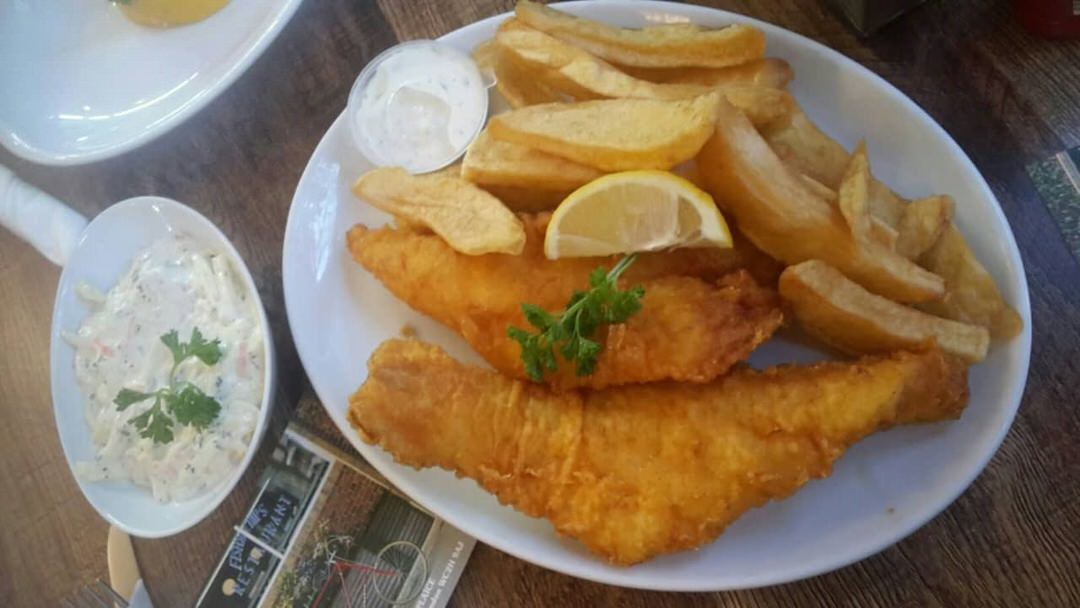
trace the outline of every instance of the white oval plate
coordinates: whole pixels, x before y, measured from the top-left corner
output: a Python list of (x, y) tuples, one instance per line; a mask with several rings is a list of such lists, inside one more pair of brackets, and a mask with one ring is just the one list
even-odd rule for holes
[(173, 535), (195, 525), (216, 508), (235, 486), (256, 452), (269, 420), (276, 376), (273, 343), (268, 321), (252, 277), (241, 257), (226, 237), (206, 218), (187, 206), (166, 198), (146, 196), (125, 200), (106, 209), (89, 223), (62, 272), (55, 302), (50, 339), (50, 381), (56, 425), (69, 466), (80, 461), (92, 461), (96, 453), (84, 412), (84, 398), (76, 382), (74, 367), (74, 350), (61, 336), (62, 331), (76, 331), (89, 310), (76, 293), (76, 285), (84, 281), (105, 293), (129, 268), (135, 256), (156, 240), (176, 231), (183, 232), (200, 244), (226, 256), (248, 292), (253, 294), (257, 303), (264, 343), (265, 374), (261, 409), (252, 440), (241, 462), (227, 479), (210, 492), (186, 501), (161, 503), (148, 490), (127, 482), (86, 482), (73, 473), (82, 493), (103, 518), (132, 535), (151, 538)]
[[(559, 3), (560, 9), (623, 26), (686, 20), (710, 26), (751, 22), (767, 33), (770, 55), (788, 59), (797, 74), (791, 90), (813, 118), (848, 147), (865, 136), (876, 175), (909, 197), (948, 192), (958, 201), (957, 223), (1026, 322), (1024, 334), (994, 348), (989, 358), (971, 370), (971, 404), (959, 422), (904, 428), (872, 436), (840, 459), (831, 478), (812, 482), (790, 499), (748, 512), (716, 541), (698, 550), (662, 557), (627, 569), (608, 565), (572, 541), (559, 538), (545, 521), (529, 518), (503, 506), (473, 483), (441, 470), (418, 471), (395, 464), (389, 454), (361, 442), (346, 420), (347, 398), (365, 379), (367, 357), (381, 341), (396, 336), (404, 323), (416, 327), (422, 339), (438, 344), (465, 361), (481, 361), (457, 335), (409, 309), (348, 257), (344, 236), (353, 224), (381, 225), (387, 217), (353, 198), (348, 186), (369, 166), (353, 148), (344, 119), (337, 119), (316, 149), (295, 193), (285, 237), (283, 267), (284, 291), (291, 328), (303, 364), (328, 413), (361, 454), (404, 492), (460, 529), (501, 550), (553, 570), (610, 584), (664, 590), (722, 590), (782, 583), (832, 570), (874, 553), (900, 540), (945, 508), (975, 479), (1001, 442), (1018, 408), (1027, 373), (1031, 339), (1029, 299), (1021, 260), (1007, 221), (982, 177), (958, 145), (911, 100), (866, 69), (818, 43), (779, 28), (734, 14), (687, 5), (639, 1)], [(776, 338), (753, 355), (754, 365), (821, 359), (819, 354)], [(502, 15), (447, 34), (441, 39), (466, 51), (493, 34)]]
[(18, 0), (0, 3), (0, 91), (0, 144), (29, 161), (53, 165), (72, 165), (104, 159), (136, 148), (176, 126), (203, 107), (236, 80), (269, 45), (291, 17), (302, 0), (232, 0), (217, 13), (200, 22), (182, 27), (164, 29), (150, 28), (133, 23), (107, 0)]

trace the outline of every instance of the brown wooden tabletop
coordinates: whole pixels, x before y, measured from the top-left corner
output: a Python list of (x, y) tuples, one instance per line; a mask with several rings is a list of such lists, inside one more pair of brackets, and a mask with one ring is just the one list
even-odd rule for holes
[[(1000, 451), (970, 489), (940, 516), (897, 545), (855, 565), (802, 582), (745, 592), (679, 595), (626, 590), (578, 580), (533, 566), (486, 546), (478, 546), (453, 597), (453, 605), (622, 606), (706, 605), (1001, 606), (1080, 606), (1080, 365), (1080, 271), (1024, 171), (1024, 165), (1080, 143), (1080, 42), (1049, 42), (1026, 35), (1012, 19), (1009, 2), (990, 0), (932, 1), (868, 39), (860, 39), (819, 0), (730, 0), (707, 4), (751, 15), (811, 37), (868, 66), (917, 101), (960, 143), (989, 181), (1011, 224), (1026, 265), (1034, 319), (1031, 369), (1021, 411)], [(280, 359), (277, 420), (284, 419), (307, 385), (285, 319), (280, 270), (281, 244), (293, 189), (315, 145), (344, 105), (350, 84), (368, 59), (399, 40), (434, 37), (511, 7), (511, 0), (420, 2), (409, 0), (307, 0), (271, 48), (227, 92), (180, 127), (140, 149), (111, 160), (75, 168), (36, 167), (0, 151), (0, 160), (22, 178), (92, 216), (115, 201), (146, 193), (173, 197), (203, 212), (228, 234), (251, 267), (273, 326)], [(5, 502), (0, 537), (0, 605), (9, 606), (54, 605), (94, 578), (107, 578), (105, 547), (107, 527), (82, 497), (66, 465), (53, 425), (48, 379), (48, 328), (59, 270), (7, 232), (0, 230), (0, 494)], [(135, 541), (137, 556), (156, 606), (192, 605), (253, 496), (264, 453), (222, 507), (195, 528), (168, 539)]]

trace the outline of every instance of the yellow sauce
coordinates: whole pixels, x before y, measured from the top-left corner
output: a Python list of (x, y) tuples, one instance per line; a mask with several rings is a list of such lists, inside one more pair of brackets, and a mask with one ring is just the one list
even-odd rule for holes
[(142, 25), (154, 27), (170, 27), (188, 24), (203, 20), (221, 9), (230, 0), (129, 0), (116, 2), (122, 11), (131, 21)]

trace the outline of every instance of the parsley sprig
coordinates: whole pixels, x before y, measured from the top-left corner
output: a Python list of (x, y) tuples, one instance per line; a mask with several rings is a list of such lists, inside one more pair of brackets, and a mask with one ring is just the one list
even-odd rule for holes
[(599, 267), (589, 275), (589, 291), (576, 291), (570, 299), (565, 310), (557, 316), (531, 304), (522, 304), (522, 310), (528, 323), (535, 329), (536, 334), (514, 326), (508, 327), (508, 336), (521, 345), (521, 355), (527, 373), (534, 381), (542, 381), (545, 373), (556, 371), (558, 364), (555, 354), (556, 348), (565, 360), (576, 362), (576, 374), (584, 377), (593, 373), (603, 346), (591, 338), (602, 325), (623, 323), (640, 310), (644, 290), (640, 285), (627, 290), (619, 290), (617, 284), (619, 277), (636, 260), (636, 253), (623, 258), (609, 270)]
[(160, 340), (171, 352), (174, 361), (169, 373), (169, 385), (149, 393), (123, 388), (112, 401), (120, 412), (135, 404), (154, 397), (154, 403), (150, 408), (128, 421), (139, 430), (140, 436), (161, 444), (170, 443), (174, 439), (173, 428), (175, 423), (194, 427), (200, 430), (207, 428), (218, 416), (221, 406), (219, 402), (189, 382), (178, 382), (176, 372), (180, 365), (189, 358), (195, 357), (208, 367), (214, 365), (224, 356), (219, 340), (207, 341), (196, 326), (188, 342), (181, 342), (177, 331), (173, 330), (161, 336)]

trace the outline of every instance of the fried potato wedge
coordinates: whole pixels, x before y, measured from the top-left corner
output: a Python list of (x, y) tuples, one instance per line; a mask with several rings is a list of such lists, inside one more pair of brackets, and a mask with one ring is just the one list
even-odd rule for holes
[(468, 181), (483, 185), (498, 185), (549, 190), (570, 191), (604, 174), (595, 168), (518, 144), (492, 138), (485, 128), (467, 149), (460, 174)]
[[(890, 250), (895, 250), (896, 243), (898, 236), (897, 231), (889, 226), (879, 219), (870, 215), (870, 238)], [(839, 196), (837, 192), (810, 177), (799, 173), (799, 178), (808, 189), (816, 196), (832, 204), (837, 204)]]
[(860, 242), (870, 238), (871, 226), (871, 217), (868, 210), (869, 184), (870, 179), (869, 166), (864, 144), (860, 143), (851, 159), (839, 186), (837, 200), (838, 206), (856, 241)]
[(728, 103), (720, 101), (715, 133), (699, 152), (697, 162), (710, 192), (719, 206), (733, 217), (740, 230), (759, 248), (789, 265), (812, 259), (821, 259), (835, 266), (871, 291), (901, 302), (923, 302), (940, 298), (944, 292), (944, 280), (874, 241), (858, 242), (852, 236), (839, 210), (833, 205), (815, 195), (798, 175), (788, 169), (744, 116)]
[(819, 129), (799, 106), (790, 113), (788, 120), (762, 131), (762, 135), (777, 155), (789, 166), (830, 188), (837, 189), (849, 164), (851, 154), (844, 147)]
[(636, 78), (652, 82), (670, 84), (692, 84), (713, 87), (745, 86), (784, 89), (794, 78), (794, 71), (785, 60), (777, 58), (765, 58), (723, 68), (643, 68), (631, 66), (615, 65), (618, 69)]
[[(981, 325), (988, 328), (995, 339), (1007, 339), (1022, 331), (1022, 322), (1018, 314), (1004, 300), (990, 275), (970, 250), (960, 232), (950, 225), (944, 228), (937, 242), (917, 259), (920, 265), (943, 278), (947, 286), (947, 293), (943, 299), (919, 307), (949, 319)], [(793, 167), (829, 187), (841, 179), (850, 156), (842, 146), (814, 125), (800, 108), (795, 107), (784, 121), (775, 122), (763, 132), (770, 145), (789, 167)], [(869, 191), (869, 206), (871, 215), (894, 228), (900, 228), (909, 203), (876, 179), (871, 179)], [(922, 243), (922, 235), (900, 235), (898, 230), (897, 249), (901, 254), (917, 249), (912, 243)], [(907, 230), (917, 229), (910, 218)], [(901, 246), (900, 241), (909, 241)]]
[(1023, 322), (1018, 313), (1007, 304), (991, 276), (975, 257), (959, 230), (949, 224), (935, 244), (918, 259), (920, 264), (943, 277), (946, 282), (946, 295), (942, 300), (919, 305), (920, 309), (949, 319), (980, 325), (988, 328), (994, 339), (1007, 339), (1018, 335), (1023, 328)]
[(533, 213), (553, 210), (568, 196), (577, 188), (559, 190), (553, 189), (492, 184), (476, 184), (497, 198), (510, 210), (520, 213)]
[(354, 184), (352, 190), (355, 196), (382, 210), (404, 219), (408, 223), (421, 223), (440, 236), (455, 250), (471, 255), (490, 253), (520, 254), (524, 246), (526, 236), (522, 222), (494, 196), (461, 178), (436, 173), (415, 176), (398, 167), (378, 168), (363, 174)]
[(795, 106), (794, 98), (785, 90), (777, 88), (770, 88), (754, 86), (727, 86), (717, 88), (728, 102), (743, 112), (755, 127), (763, 127), (771, 124), (786, 117)]
[(779, 278), (780, 295), (789, 305), (799, 323), (809, 334), (838, 349), (853, 354), (882, 353), (918, 348), (934, 342), (944, 351), (962, 358), (970, 363), (981, 361), (986, 355), (989, 345), (989, 333), (984, 327), (939, 318), (873, 294), (847, 278), (838, 270), (819, 260), (811, 260), (786, 268)]
[(486, 61), (491, 61), (496, 81), (496, 89), (513, 109), (534, 105), (564, 101), (564, 95), (539, 79), (526, 68), (511, 59), (501, 45), (494, 43), (490, 51), (491, 55)]
[[(696, 84), (655, 83), (633, 77), (585, 51), (511, 19), (503, 23), (498, 30), (496, 37), (506, 56), (546, 86), (579, 100), (625, 98), (670, 100), (694, 97), (705, 94), (716, 87), (712, 85)], [(756, 126), (766, 125), (786, 115), (794, 106), (794, 101), (788, 92), (780, 88), (746, 84), (731, 84), (720, 87), (728, 101), (745, 112)]]
[[(787, 119), (775, 121), (763, 129), (763, 135), (770, 146), (787, 165), (830, 188), (838, 188), (848, 167), (852, 155), (843, 146), (819, 129), (796, 104), (787, 114)], [(897, 228), (907, 202), (871, 175), (868, 187), (868, 207), (871, 214), (893, 228)]]
[(569, 104), (549, 104), (526, 107), (493, 117), (489, 122), (488, 130), (493, 137), (559, 156), (606, 171), (618, 171), (638, 169), (667, 169), (694, 156), (712, 133), (720, 98), (719, 93), (711, 93), (696, 98), (670, 101), (634, 99), (619, 99), (592, 101)]
[(740, 64), (762, 58), (765, 50), (765, 35), (755, 27), (744, 25), (734, 25), (719, 29), (707, 29), (688, 24), (659, 25), (636, 29), (620, 28), (570, 15), (530, 0), (518, 0), (515, 11), (516, 17), (525, 24), (576, 46), (606, 61), (622, 65), (645, 67), (706, 67), (717, 68)]
[(528, 66), (549, 86), (580, 100), (605, 98), (678, 99), (698, 96), (707, 93), (711, 87), (701, 85), (683, 84), (659, 84), (638, 79), (622, 72), (607, 62), (575, 46), (524, 25), (515, 18), (504, 22), (497, 31), (496, 39), (513, 61)]
[(899, 253), (910, 259), (916, 259), (933, 246), (947, 227), (951, 224), (954, 213), (954, 204), (951, 197), (944, 195), (936, 195), (913, 201), (906, 205), (897, 228), (898, 236), (896, 247)]
[(477, 66), (482, 72), (487, 71), (494, 71), (500, 50), (498, 43), (493, 37), (484, 41), (473, 48), (471, 55)]
[(838, 199), (838, 192), (828, 187), (809, 176), (798, 172), (798, 176), (804, 185), (816, 196), (831, 203), (837, 203)]

